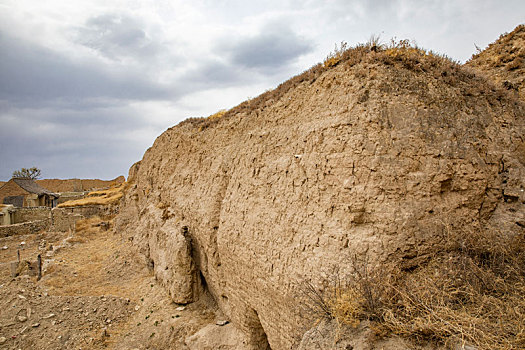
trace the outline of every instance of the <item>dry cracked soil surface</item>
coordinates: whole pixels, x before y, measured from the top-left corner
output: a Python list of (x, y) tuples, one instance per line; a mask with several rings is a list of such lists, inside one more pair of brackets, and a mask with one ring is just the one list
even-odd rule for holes
[[(43, 232), (35, 235), (5, 237), (0, 239), (0, 349), (188, 349), (185, 343), (186, 338), (209, 324), (213, 324), (220, 318), (204, 297), (200, 302), (182, 306), (173, 303), (145, 265), (135, 257), (129, 242), (123, 241), (120, 236), (112, 230), (104, 230), (93, 221), (85, 231), (70, 233)], [(43, 277), (37, 281), (36, 256), (42, 255)], [(11, 265), (18, 262), (18, 250), (22, 262), (18, 268), (19, 276), (13, 278)]]

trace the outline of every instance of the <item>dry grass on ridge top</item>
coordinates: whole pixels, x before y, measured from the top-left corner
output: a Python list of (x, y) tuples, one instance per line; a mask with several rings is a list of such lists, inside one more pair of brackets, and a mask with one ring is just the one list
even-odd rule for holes
[(107, 205), (116, 204), (122, 197), (128, 185), (127, 181), (118, 185), (112, 187), (106, 190), (95, 191), (88, 194), (86, 198), (79, 199), (65, 202), (58, 205), (59, 208), (72, 207), (92, 205)]
[(523, 67), (525, 59), (525, 49), (520, 45), (525, 39), (525, 25), (519, 25), (510, 33), (505, 33), (500, 36), (499, 39), (489, 45), (485, 50), (478, 50), (467, 63), (471, 63), (480, 68), (502, 68), (507, 71), (512, 71)]
[(486, 49), (474, 54), (470, 60), (466, 62), (466, 65), (472, 67), (485, 73), (488, 78), (492, 80), (505, 89), (516, 92), (523, 101), (525, 98), (525, 25), (518, 25), (512, 32), (502, 34), (499, 39), (489, 45)]
[(433, 74), (436, 79), (442, 80), (451, 85), (455, 85), (460, 81), (471, 79), (474, 75), (470, 70), (466, 69), (458, 62), (451, 59), (445, 55), (438, 54), (432, 51), (428, 51), (419, 47), (407, 40), (392, 40), (387, 44), (380, 43), (378, 37), (372, 37), (367, 43), (348, 48), (344, 41), (329, 54), (323, 63), (319, 63), (302, 73), (282, 83), (275, 89), (269, 90), (255, 98), (249, 99), (226, 111), (222, 110), (205, 118), (189, 118), (183, 121), (178, 125), (190, 124), (196, 127), (201, 131), (221, 121), (240, 113), (248, 114), (255, 110), (262, 110), (268, 105), (273, 104), (289, 91), (306, 81), (313, 83), (322, 73), (335, 67), (344, 64), (350, 67), (362, 62), (383, 64), (387, 66), (394, 66), (398, 68)]

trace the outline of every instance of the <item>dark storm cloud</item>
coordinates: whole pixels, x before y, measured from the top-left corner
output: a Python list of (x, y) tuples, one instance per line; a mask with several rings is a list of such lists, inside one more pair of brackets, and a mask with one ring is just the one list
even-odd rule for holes
[(198, 65), (188, 70), (179, 77), (179, 82), (183, 83), (186, 89), (193, 91), (253, 84), (262, 80), (275, 77), (275, 75), (284, 71), (299, 57), (313, 51), (313, 46), (290, 29), (288, 25), (274, 20), (260, 28), (257, 34), (250, 36), (239, 35), (234, 38), (230, 35), (217, 39), (210, 58), (201, 59)]
[(0, 163), (0, 179), (8, 179), (14, 170), (35, 165), (43, 170), (43, 176), (53, 176), (48, 173), (61, 174), (60, 177), (99, 177), (110, 178), (125, 173), (130, 164), (139, 159), (145, 148), (160, 131), (151, 127), (150, 123), (136, 112), (126, 107), (112, 107), (73, 112), (59, 109), (46, 109), (6, 108), (2, 103), (0, 117), (0, 148), (4, 151)]
[(32, 105), (46, 104), (66, 100), (74, 103), (79, 99), (130, 99), (139, 100), (162, 99), (175, 94), (173, 87), (164, 86), (148, 79), (133, 71), (119, 70), (121, 71), (111, 70), (107, 67), (86, 62), (76, 62), (69, 58), (45, 48), (26, 42), (16, 40), (4, 33), (0, 37), (0, 77), (0, 99), (8, 100), (15, 104)]
[(224, 43), (223, 45), (231, 56), (233, 65), (266, 71), (272, 71), (286, 67), (297, 58), (313, 51), (313, 46), (290, 29), (286, 24), (274, 22), (264, 26), (257, 35), (242, 38), (237, 41), (230, 44)]
[(185, 88), (194, 91), (235, 86), (249, 82), (253, 76), (249, 77), (243, 74), (243, 69), (240, 67), (236, 67), (230, 62), (210, 59), (200, 63), (200, 65), (192, 69), (187, 70), (178, 80), (184, 83)]

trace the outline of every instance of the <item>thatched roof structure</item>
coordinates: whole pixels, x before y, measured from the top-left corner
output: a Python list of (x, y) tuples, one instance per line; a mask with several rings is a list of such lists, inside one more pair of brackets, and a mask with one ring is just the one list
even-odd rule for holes
[(46, 194), (53, 197), (57, 198), (60, 196), (57, 194), (52, 192), (37, 184), (36, 182), (29, 178), (13, 178), (12, 180), (19, 186), (26, 191), (30, 193), (36, 194), (40, 196)]

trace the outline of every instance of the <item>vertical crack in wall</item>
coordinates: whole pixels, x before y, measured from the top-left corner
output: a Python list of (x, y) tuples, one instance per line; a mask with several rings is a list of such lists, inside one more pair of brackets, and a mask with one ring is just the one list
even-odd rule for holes
[(223, 163), (221, 167), (220, 172), (217, 176), (220, 176), (219, 184), (217, 193), (216, 193), (210, 220), (211, 226), (211, 236), (210, 240), (213, 248), (213, 254), (214, 262), (217, 266), (221, 266), (221, 261), (219, 253), (217, 240), (217, 236), (220, 226), (221, 215), (223, 202), (224, 201), (231, 177), (227, 170), (227, 166)]
[(249, 322), (250, 332), (249, 336), (251, 345), (256, 347), (261, 350), (271, 350), (266, 333), (262, 325), (258, 314), (255, 309), (251, 309), (249, 317)]

